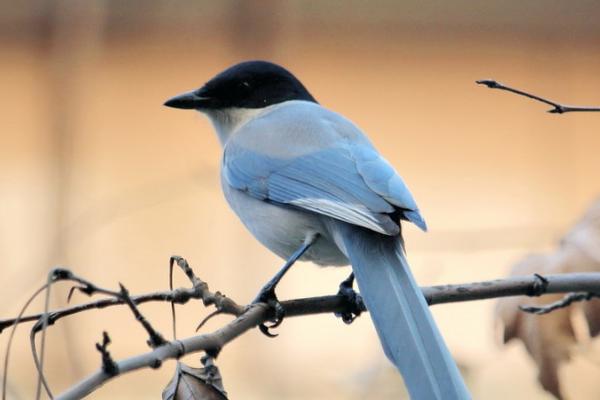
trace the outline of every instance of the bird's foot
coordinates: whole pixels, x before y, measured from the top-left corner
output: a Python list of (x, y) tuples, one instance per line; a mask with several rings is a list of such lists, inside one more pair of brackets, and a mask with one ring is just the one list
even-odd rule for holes
[(262, 324), (258, 325), (262, 333), (269, 337), (274, 337), (278, 335), (272, 333), (268, 330), (279, 326), (282, 322), (284, 317), (285, 311), (283, 307), (276, 297), (275, 292), (276, 287), (283, 277), (295, 262), (302, 257), (302, 256), (318, 238), (320, 235), (315, 233), (310, 235), (286, 262), (276, 275), (263, 287), (255, 299), (252, 304), (260, 303), (264, 303), (268, 305), (270, 309), (272, 317), (268, 319), (273, 323), (270, 325)]
[(270, 332), (270, 330), (279, 326), (283, 321), (285, 314), (285, 310), (277, 298), (274, 288), (276, 287), (267, 285), (263, 288), (255, 299), (251, 304), (264, 303), (269, 307), (269, 315), (271, 315), (270, 324), (262, 323), (259, 326), (260, 331), (265, 335), (271, 338), (279, 336)]
[(347, 304), (347, 308), (344, 312), (335, 312), (336, 317), (342, 318), (343, 322), (350, 325), (366, 308), (362, 298), (353, 288), (354, 274), (352, 273), (348, 278), (340, 283), (339, 290), (337, 294), (343, 296), (345, 299)]

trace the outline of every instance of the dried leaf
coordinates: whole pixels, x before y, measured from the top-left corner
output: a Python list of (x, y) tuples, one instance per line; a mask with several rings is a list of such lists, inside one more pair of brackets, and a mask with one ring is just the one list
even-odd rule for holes
[(593, 299), (583, 304), (583, 311), (587, 321), (588, 325), (589, 333), (591, 337), (597, 337), (600, 333), (600, 299)]
[(162, 400), (227, 400), (227, 395), (224, 389), (218, 368), (212, 363), (207, 363), (204, 368), (192, 368), (178, 361), (174, 376), (162, 392)]
[[(570, 231), (561, 242), (561, 247), (558, 253), (563, 267), (559, 272), (600, 272), (600, 198), (588, 210), (582, 218)], [(600, 334), (600, 300), (595, 299), (581, 304), (582, 309), (588, 325), (590, 336), (594, 337)]]
[[(542, 316), (524, 313), (519, 310), (518, 305), (541, 305), (561, 299), (563, 295), (549, 295), (537, 298), (523, 296), (499, 299), (496, 310), (496, 317), (501, 326), (504, 344), (513, 339), (521, 340), (538, 367), (538, 379), (544, 389), (550, 392), (558, 399), (562, 399), (558, 374), (558, 369), (561, 363), (568, 360), (571, 347), (576, 341), (574, 331), (570, 320), (570, 308), (560, 309)], [(534, 255), (528, 257), (514, 267), (511, 275), (530, 275), (536, 272), (541, 274), (548, 273), (548, 269), (553, 265), (552, 255)]]
[[(568, 360), (576, 340), (574, 329), (571, 322), (573, 307), (563, 308), (541, 316), (523, 313), (518, 309), (518, 305), (544, 305), (561, 299), (564, 295), (547, 295), (542, 297), (532, 298), (524, 296), (499, 299), (495, 313), (504, 344), (514, 339), (521, 340), (538, 367), (538, 379), (544, 389), (551, 393), (558, 399), (563, 399), (558, 373), (559, 365)], [(565, 236), (555, 253), (529, 256), (517, 264), (511, 272), (511, 276), (522, 275), (576, 272), (600, 272), (600, 199), (586, 213), (583, 217)], [(600, 334), (600, 299), (575, 305), (582, 308), (592, 337)]]

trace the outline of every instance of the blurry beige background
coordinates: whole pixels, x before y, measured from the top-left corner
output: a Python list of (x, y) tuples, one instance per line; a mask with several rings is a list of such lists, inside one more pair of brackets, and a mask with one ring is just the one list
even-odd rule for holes
[[(600, 8), (596, 1), (467, 2), (255, 1), (188, 2), (40, 1), (0, 2), (1, 84), (0, 199), (0, 317), (13, 316), (54, 265), (63, 265), (103, 286), (115, 288), (122, 281), (134, 293), (166, 289), (169, 255), (182, 254), (208, 284), (242, 302), (249, 301), (281, 263), (246, 232), (222, 198), (218, 176), (220, 149), (209, 122), (197, 114), (164, 108), (161, 103), (172, 95), (198, 87), (220, 70), (238, 61), (257, 58), (273, 60), (293, 70), (323, 105), (350, 117), (368, 133), (381, 152), (397, 167), (411, 188), (431, 228), (428, 235), (406, 226), (409, 259), (421, 285), (490, 279), (507, 275), (510, 265), (529, 252), (549, 249), (600, 192), (600, 114), (547, 115), (543, 105), (473, 84), (475, 79), (492, 78), (568, 103), (600, 105)], [(398, 398), (403, 386), (383, 355), (367, 315), (348, 326), (330, 315), (286, 320), (273, 341), (253, 331), (226, 347), (217, 361), (232, 399), (327, 399)], [(548, 399), (535, 382), (535, 368), (519, 343), (502, 348), (496, 344), (492, 320), (493, 301), (436, 306), (432, 310), (451, 349), (463, 368), (475, 399)], [(46, 371), (55, 393), (100, 367), (94, 344), (107, 329), (113, 340), (110, 350), (117, 359), (147, 350), (145, 337), (126, 309), (112, 308), (62, 320), (49, 330)], [(94, 399), (157, 398), (169, 379), (175, 363), (169, 362), (157, 371), (143, 371), (118, 378), (89, 397)], [(295, 267), (278, 290), (281, 298), (333, 293), (348, 269), (320, 269), (304, 263)], [(599, 353), (587, 346), (561, 372), (569, 398), (599, 398)], [(28, 345), (28, 327), (22, 327), (13, 349), (8, 389), (12, 399), (32, 398), (36, 377)], [(179, 308), (179, 335), (188, 336), (206, 312), (198, 303)], [(171, 332), (168, 304), (144, 305), (142, 310), (166, 336)], [(53, 307), (65, 305), (66, 285), (52, 295)], [(4, 353), (8, 333), (0, 335), (0, 350)], [(207, 331), (227, 321), (224, 317), (208, 325)], [(197, 366), (197, 355), (185, 360)], [(80, 294), (73, 301), (87, 301)]]

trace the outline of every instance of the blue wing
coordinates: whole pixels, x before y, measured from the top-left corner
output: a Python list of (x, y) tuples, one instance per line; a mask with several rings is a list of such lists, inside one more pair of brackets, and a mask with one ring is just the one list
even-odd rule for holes
[(225, 145), (223, 163), (223, 179), (231, 186), (261, 200), (297, 207), (321, 214), (388, 235), (395, 235), (400, 232), (399, 218), (408, 219), (426, 231), (426, 225), (410, 192), (400, 177), (393, 168), (375, 149), (358, 128), (345, 118), (313, 103), (299, 101), (283, 105), (254, 119), (235, 132)]
[(393, 220), (393, 215), (398, 215), (414, 222), (423, 229), (427, 229), (410, 193), (401, 179), (387, 162), (373, 149), (363, 145), (350, 147), (343, 145), (324, 149), (288, 159), (270, 157), (255, 151), (247, 149), (230, 142), (226, 148), (224, 160), (224, 177), (229, 185), (262, 200), (299, 207), (388, 235), (394, 235), (399, 233), (398, 221)]
[(400, 216), (412, 222), (424, 231), (428, 229), (425, 221), (419, 212), (418, 207), (412, 195), (403, 180), (394, 169), (375, 149), (370, 146), (360, 145), (351, 146), (353, 157), (356, 161), (356, 166), (359, 173), (369, 188), (381, 196), (387, 201), (401, 210)]

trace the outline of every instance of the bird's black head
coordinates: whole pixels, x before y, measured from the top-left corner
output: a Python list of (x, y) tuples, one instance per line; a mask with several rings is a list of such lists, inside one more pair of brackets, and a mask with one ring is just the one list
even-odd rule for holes
[(232, 108), (261, 108), (291, 100), (303, 100), (317, 103), (314, 98), (294, 75), (279, 65), (264, 61), (247, 61), (235, 65), (218, 74), (199, 89), (172, 98), (165, 102), (166, 106), (177, 108), (205, 110)]

